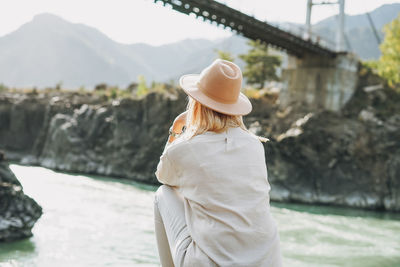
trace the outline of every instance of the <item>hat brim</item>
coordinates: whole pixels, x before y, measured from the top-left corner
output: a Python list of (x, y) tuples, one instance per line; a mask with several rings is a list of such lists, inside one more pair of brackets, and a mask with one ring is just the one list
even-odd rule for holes
[(214, 100), (206, 95), (197, 87), (197, 83), (200, 76), (200, 74), (187, 74), (180, 77), (179, 82), (181, 87), (185, 93), (193, 98), (197, 101), (211, 109), (218, 111), (218, 112), (230, 115), (246, 115), (250, 113), (252, 109), (252, 105), (250, 101), (247, 96), (240, 92), (237, 102), (232, 104), (225, 104)]

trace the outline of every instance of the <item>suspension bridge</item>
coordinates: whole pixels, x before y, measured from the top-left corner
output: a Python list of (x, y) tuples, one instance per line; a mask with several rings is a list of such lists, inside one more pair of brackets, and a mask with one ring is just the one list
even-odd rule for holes
[(198, 18), (202, 18), (205, 21), (214, 22), (218, 25), (222, 25), (225, 28), (229, 28), (234, 32), (250, 39), (254, 40), (258, 39), (274, 47), (282, 49), (295, 56), (302, 57), (307, 54), (317, 55), (331, 57), (335, 57), (338, 53), (332, 44), (321, 38), (313, 35), (304, 31), (303, 36), (300, 36), (263, 21), (261, 21), (247, 14), (241, 12), (222, 3), (212, 0), (154, 0), (155, 3), (162, 2), (164, 6), (168, 6), (177, 11), (188, 15), (193, 14)]
[[(358, 72), (359, 60), (354, 54), (346, 52), (344, 48), (344, 0), (333, 0), (329, 1), (307, 0), (306, 32), (295, 34), (268, 23), (214, 0), (151, 0), (155, 3), (161, 2), (164, 6), (168, 6), (177, 11), (189, 15), (194, 14), (196, 18), (201, 18), (206, 21), (228, 28), (233, 32), (253, 40), (260, 40), (276, 48), (286, 51), (288, 56), (287, 65), (283, 67), (281, 80), (283, 85), (279, 99), (281, 106), (287, 106), (294, 102), (301, 102), (312, 108), (339, 111), (354, 93), (358, 80)], [(339, 4), (337, 40), (333, 45), (312, 34), (311, 29), (311, 6), (323, 4)]]

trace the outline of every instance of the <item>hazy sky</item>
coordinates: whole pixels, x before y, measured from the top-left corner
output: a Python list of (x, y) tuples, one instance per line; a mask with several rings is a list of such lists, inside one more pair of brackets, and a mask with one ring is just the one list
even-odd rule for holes
[[(142, 42), (157, 45), (174, 42), (188, 38), (205, 38), (212, 39), (231, 36), (229, 31), (167, 8), (150, 0), (0, 0), (0, 37), (15, 30), (23, 24), (31, 20), (34, 15), (46, 12), (56, 14), (69, 21), (77, 23), (82, 23), (97, 28), (111, 38), (121, 43), (133, 43)], [(273, 21), (283, 21), (304, 23), (306, 14), (306, 0), (222, 0), (220, 1), (262, 20)], [(386, 3), (400, 3), (400, 0), (346, 0), (346, 14), (357, 14), (370, 11)], [(331, 5), (327, 6), (314, 6), (312, 16), (313, 23), (337, 13), (337, 6)]]

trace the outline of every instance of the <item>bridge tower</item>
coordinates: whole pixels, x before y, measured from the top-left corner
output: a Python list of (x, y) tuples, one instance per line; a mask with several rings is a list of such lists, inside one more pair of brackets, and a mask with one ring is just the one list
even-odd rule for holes
[(312, 7), (318, 5), (339, 5), (338, 22), (336, 33), (336, 51), (338, 52), (342, 52), (346, 50), (345, 45), (345, 36), (344, 32), (345, 28), (345, 0), (338, 0), (335, 2), (326, 1), (318, 2), (311, 0), (307, 0), (306, 26), (307, 32), (307, 37), (311, 39), (312, 33), (312, 28), (311, 19)]
[(357, 85), (358, 75), (359, 60), (356, 55), (346, 52), (344, 34), (344, 6), (345, 0), (339, 0), (335, 2), (308, 0), (307, 5), (306, 26), (307, 38), (312, 39), (313, 35), (311, 21), (311, 16), (312, 6), (317, 5), (335, 4), (339, 6), (338, 24), (336, 38), (336, 52), (335, 56), (328, 57), (308, 53), (300, 57), (288, 56), (287, 65), (283, 67), (282, 76), (283, 87), (281, 92), (280, 99), (281, 106), (285, 107), (294, 102), (301, 102), (313, 109), (326, 109), (336, 111), (340, 110), (353, 94)]

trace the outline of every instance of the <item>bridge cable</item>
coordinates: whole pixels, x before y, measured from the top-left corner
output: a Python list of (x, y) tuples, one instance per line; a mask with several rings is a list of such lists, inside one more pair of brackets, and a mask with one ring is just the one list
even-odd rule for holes
[[(353, 51), (351, 43), (349, 38), (348, 37), (346, 30), (346, 26), (345, 25), (344, 34), (344, 38), (346, 46), (349, 51)], [(334, 15), (336, 20), (336, 23), (339, 24), (339, 14), (335, 14), (337, 15)], [(336, 12), (336, 8), (335, 8), (331, 5), (330, 4), (330, 8)], [(346, 12), (345, 14), (345, 20), (346, 18)]]
[(381, 41), (380, 37), (378, 33), (372, 18), (370, 14), (370, 12), (366, 12), (367, 17), (372, 31), (373, 31), (374, 35), (378, 45), (380, 45)]

